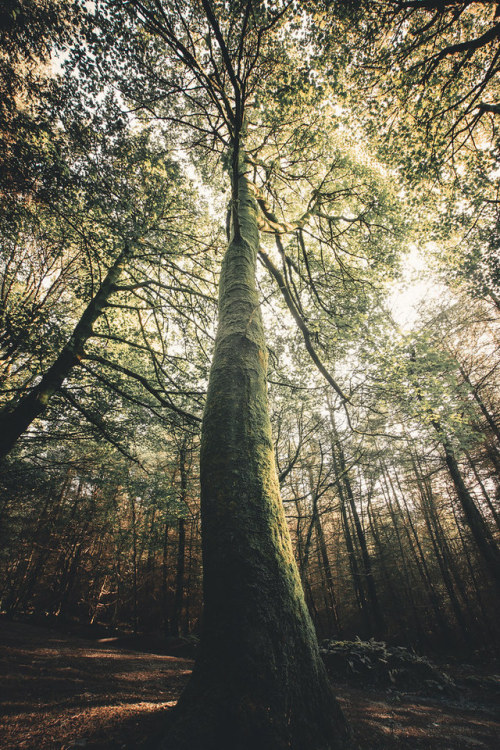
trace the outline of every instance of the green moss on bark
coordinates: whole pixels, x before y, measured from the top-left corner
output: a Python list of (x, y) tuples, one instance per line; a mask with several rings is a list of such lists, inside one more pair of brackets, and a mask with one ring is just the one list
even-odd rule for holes
[(279, 750), (286, 748), (317, 750), (335, 750), (352, 747), (348, 729), (331, 691), (302, 592), (280, 496), (275, 467), (267, 400), (267, 353), (255, 279), (258, 246), (257, 207), (244, 176), (240, 174), (238, 199), (239, 231), (232, 237), (223, 262), (220, 285), (219, 324), (203, 423), (201, 457), (203, 559), (204, 569), (204, 612), (201, 652), (190, 683), (172, 716), (170, 730), (161, 746), (164, 750), (228, 748), (232, 750)]

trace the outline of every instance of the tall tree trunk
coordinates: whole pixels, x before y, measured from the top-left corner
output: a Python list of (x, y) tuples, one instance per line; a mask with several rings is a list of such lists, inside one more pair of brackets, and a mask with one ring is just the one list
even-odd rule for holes
[(328, 554), (324, 532), (319, 514), (316, 514), (315, 523), (315, 529), (318, 545), (318, 558), (324, 578), (325, 596), (325, 601), (329, 615), (329, 621), (333, 627), (334, 635), (340, 638), (342, 635), (342, 628), (338, 611), (338, 606), (333, 579), (333, 575)]
[[(185, 526), (185, 519), (182, 517), (178, 519), (178, 537), (176, 574), (174, 600), (170, 622), (170, 634), (174, 636), (179, 636), (180, 632), (180, 626), (183, 604), (185, 581), (185, 543), (186, 539)], [(180, 492), (179, 501), (184, 510), (186, 506), (187, 494), (187, 465), (186, 461), (187, 451), (186, 441), (184, 441), (179, 452)]]
[(487, 440), (485, 444), (486, 453), (491, 463), (496, 475), (497, 481), (500, 480), (500, 454), (496, 446), (491, 442)]
[(471, 559), (468, 541), (465, 536), (457, 515), (455, 504), (451, 503), (452, 510), (461, 543), (461, 549), (460, 556), (465, 559), (469, 573), (476, 601), (480, 611), (480, 617), (474, 617), (473, 621), (475, 629), (479, 632), (480, 637), (494, 637), (489, 615), (484, 605), (483, 599), (481, 592), (474, 565)]
[(162, 554), (162, 583), (161, 590), (162, 612), (162, 624), (165, 635), (169, 634), (168, 600), (168, 550), (169, 532), (170, 528), (169, 524), (168, 515), (166, 515), (164, 523)]
[(500, 429), (497, 423), (480, 396), (477, 386), (473, 385), (463, 366), (457, 361), (459, 371), (464, 381), (469, 387), (473, 397), (486, 421), (497, 441), (500, 445)]
[(357, 508), (342, 447), (339, 440), (337, 438), (336, 446), (341, 476), (349, 504), (361, 553), (363, 572), (370, 609), (373, 617), (373, 631), (372, 635), (381, 635), (384, 629), (384, 625), (382, 613), (379, 603), (375, 582), (371, 557), (369, 553), (366, 537)]
[(135, 496), (131, 495), (131, 520), (132, 542), (132, 549), (133, 597), (133, 631), (136, 636), (138, 632), (138, 558), (137, 535), (137, 525), (136, 502)]
[(191, 631), (191, 606), (193, 590), (193, 548), (196, 535), (196, 521), (191, 520), (189, 527), (189, 541), (187, 547), (187, 555), (185, 591), (184, 600), (184, 617), (182, 627), (182, 634), (189, 634)]
[(180, 623), (183, 604), (184, 591), (185, 555), (185, 518), (178, 518), (178, 535), (177, 560), (174, 600), (172, 610), (172, 614), (170, 620), (170, 634), (174, 636), (179, 636), (180, 632)]
[(332, 459), (335, 473), (338, 478), (336, 483), (340, 501), (340, 506), (342, 523), (353, 584), (357, 605), (364, 619), (364, 626), (366, 630), (366, 635), (369, 636), (371, 629), (371, 618), (363, 587), (350, 527), (343, 485), (340, 478), (340, 474), (336, 460), (334, 446), (332, 442)]
[(432, 545), (442, 578), (449, 597), (453, 612), (462, 634), (466, 643), (469, 639), (468, 627), (460, 603), (458, 599), (450, 572), (447, 554), (446, 556), (445, 544), (441, 529), (437, 522), (437, 516), (433, 492), (429, 482), (421, 470), (419, 465), (417, 469), (418, 459), (416, 459), (417, 463), (414, 467), (417, 478), (418, 477), (422, 511)]
[[(500, 594), (500, 550), (492, 534), (478, 508), (463, 479), (453, 445), (441, 423), (438, 419), (431, 419), (430, 423), (436, 432), (444, 452), (446, 465), (450, 476), (455, 488), (456, 494), (462, 508), (466, 522), (476, 543), (479, 552), (495, 583), (497, 594)], [(424, 398), (420, 388), (417, 383), (416, 392), (418, 401), (423, 402)], [(414, 351), (410, 357), (415, 361), (416, 356)]]
[[(385, 608), (387, 625), (384, 631), (384, 637), (390, 636), (408, 640), (410, 636), (410, 630), (408, 620), (406, 616), (408, 608), (406, 604), (402, 607), (402, 597), (396, 589), (390, 565), (386, 561), (386, 552), (394, 549), (394, 543), (388, 532), (385, 524), (381, 523), (380, 517), (371, 501), (371, 493), (368, 493), (367, 512), (370, 531), (376, 547), (381, 571), (381, 590), (388, 595), (388, 604)], [(411, 622), (416, 625), (419, 638), (423, 637), (418, 612), (415, 607), (411, 587), (408, 583), (408, 576), (405, 553), (402, 545), (396, 518), (392, 508), (391, 499), (386, 482), (385, 489), (382, 484), (382, 493), (385, 500), (385, 504), (389, 511), (398, 544), (399, 552), (397, 558), (398, 564), (393, 566), (405, 585), (405, 594), (409, 600), (412, 614)], [(386, 540), (381, 539), (383, 534)], [(391, 609), (391, 604), (396, 605)]]
[(10, 584), (10, 588), (3, 601), (3, 608), (11, 615), (18, 609), (22, 609), (29, 601), (33, 591), (42, 574), (43, 568), (51, 553), (51, 546), (49, 542), (54, 525), (58, 518), (66, 493), (71, 481), (72, 473), (69, 471), (56, 497), (53, 496), (51, 489), (48, 489), (41, 509), (34, 524), (28, 521), (28, 526), (21, 531), (23, 537), (29, 534), (30, 540), (17, 565)]
[(475, 461), (467, 450), (463, 451), (471, 467), (482, 494), (496, 524), (498, 530), (500, 530), (500, 517), (485, 486), (478, 469)]
[(94, 297), (87, 306), (69, 339), (53, 363), (38, 383), (16, 403), (6, 405), (0, 413), (0, 460), (4, 457), (12, 448), (19, 437), (25, 432), (32, 422), (44, 412), (53, 396), (60, 388), (81, 356), (85, 344), (92, 335), (92, 327), (106, 306), (110, 296), (115, 290), (117, 281), (130, 252), (127, 244), (112, 265)]
[(219, 324), (203, 422), (201, 452), (201, 499), (204, 581), (204, 610), (200, 654), (190, 681), (172, 715), (168, 734), (160, 746), (166, 750), (213, 750), (226, 747), (232, 750), (330, 750), (352, 746), (345, 720), (333, 697), (304, 598), (280, 496), (273, 451), (267, 401), (267, 353), (255, 280), (259, 236), (257, 226), (257, 206), (246, 179), (242, 154), (237, 154), (238, 176), (233, 182), (233, 218), (232, 237), (222, 264), (219, 299)]
[[(435, 622), (439, 631), (440, 638), (446, 641), (452, 635), (450, 629), (447, 619), (442, 609), (442, 602), (431, 576), (420, 538), (412, 518), (412, 512), (409, 507), (406, 498), (406, 494), (396, 474), (396, 480), (400, 493), (405, 512), (406, 522), (403, 527), (405, 531), (408, 542), (414, 557), (415, 564), (421, 577), (425, 589), (434, 614)], [(415, 478), (420, 495), (421, 494), (419, 477), (416, 473), (414, 461), (412, 465), (415, 474)]]
[(454, 452), (439, 423), (432, 421), (433, 425), (440, 437), (445, 455), (445, 461), (452, 480), (467, 523), (481, 555), (495, 583), (498, 592), (500, 595), (500, 551), (489, 529), (479, 511), (472, 496), (466, 486), (464, 481)]
[[(413, 621), (419, 642), (425, 642), (426, 638), (425, 630), (422, 624), (415, 599), (407, 556), (405, 546), (403, 542), (400, 524), (402, 516), (402, 511), (400, 507), (397, 493), (393, 483), (390, 470), (386, 465), (383, 459), (381, 459), (382, 476), (384, 480), (385, 487), (382, 491), (386, 499), (386, 503), (397, 539), (399, 551), (398, 557), (401, 561), (401, 570), (402, 576), (405, 586), (405, 592), (410, 604), (412, 621)], [(397, 597), (394, 597), (392, 601), (397, 602)], [(390, 578), (388, 574), (386, 577), (389, 582)], [(381, 560), (384, 558), (381, 553)]]

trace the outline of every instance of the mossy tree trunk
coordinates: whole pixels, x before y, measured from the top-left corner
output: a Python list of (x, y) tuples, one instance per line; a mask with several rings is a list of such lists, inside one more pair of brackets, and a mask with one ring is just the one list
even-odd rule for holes
[(170, 718), (168, 731), (160, 746), (164, 750), (222, 750), (285, 750), (331, 750), (352, 747), (348, 728), (332, 694), (305, 602), (279, 493), (268, 412), (266, 371), (267, 353), (255, 280), (258, 246), (257, 207), (244, 174), (244, 163), (240, 154), (233, 198), (233, 231), (221, 271), (218, 330), (203, 423), (201, 457), (203, 562), (204, 568), (204, 614), (200, 653), (192, 678)]

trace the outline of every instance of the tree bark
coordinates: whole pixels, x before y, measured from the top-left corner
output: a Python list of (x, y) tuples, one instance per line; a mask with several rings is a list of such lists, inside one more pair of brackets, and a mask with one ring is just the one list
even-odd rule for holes
[(203, 422), (201, 450), (201, 500), (204, 578), (204, 610), (200, 654), (191, 679), (172, 715), (168, 732), (160, 747), (164, 750), (230, 750), (330, 750), (353, 747), (346, 722), (333, 697), (304, 598), (280, 496), (267, 406), (267, 353), (255, 280), (256, 261), (259, 244), (256, 204), (245, 177), (245, 166), (241, 152), (238, 156), (237, 196), (233, 194), (233, 233), (222, 265), (219, 298), (219, 323)]

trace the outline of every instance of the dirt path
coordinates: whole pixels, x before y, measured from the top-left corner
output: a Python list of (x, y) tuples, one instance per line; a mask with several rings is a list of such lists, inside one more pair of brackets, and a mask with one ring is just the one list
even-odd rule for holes
[[(175, 702), (190, 673), (192, 661), (187, 659), (115, 649), (106, 641), (96, 642), (68, 636), (52, 630), (2, 621), (0, 625), (0, 689), (1, 693), (0, 746), (3, 750), (128, 750), (146, 748), (147, 740), (161, 731), (164, 714)], [(500, 746), (500, 711), (495, 714), (494, 695), (464, 695), (461, 703), (447, 703), (381, 691), (357, 689), (339, 684), (336, 691), (363, 750), (498, 750)]]

